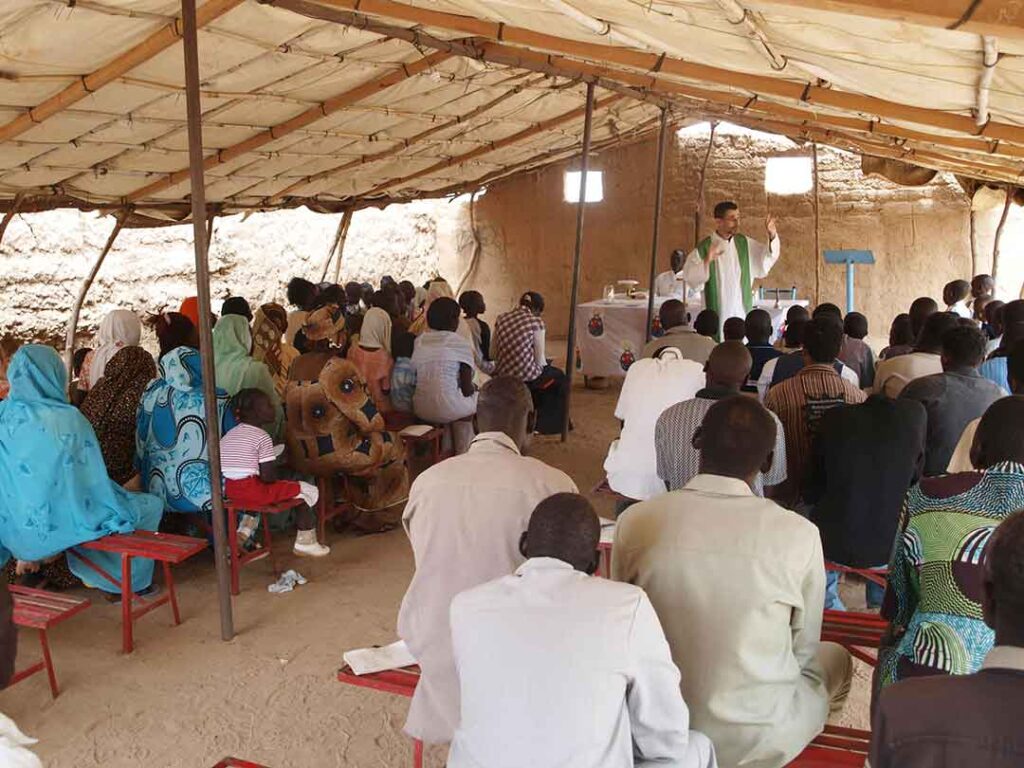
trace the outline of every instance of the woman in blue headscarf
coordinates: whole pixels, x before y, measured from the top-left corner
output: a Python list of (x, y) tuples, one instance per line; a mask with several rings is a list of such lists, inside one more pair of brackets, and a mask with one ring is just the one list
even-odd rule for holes
[[(56, 351), (47, 346), (27, 345), (14, 354), (8, 373), (11, 386), (10, 396), (0, 404), (0, 562), (6, 562), (12, 555), (21, 562), (38, 563), (81, 544), (114, 533), (125, 533), (137, 530), (157, 530), (162, 512), (159, 499), (146, 494), (129, 493), (108, 478), (100, 447), (91, 425), (79, 411), (68, 403), (66, 371)], [(118, 595), (120, 589), (86, 566), (73, 551), (67, 552), (70, 570), (87, 584)], [(132, 590), (139, 593), (151, 586), (153, 561), (136, 559), (132, 571)], [(91, 561), (115, 577), (120, 574), (120, 555), (89, 550), (86, 554)]]
[[(207, 449), (207, 431), (199, 350), (190, 346), (178, 346), (165, 354), (159, 362), (159, 377), (151, 382), (143, 393), (138, 414), (136, 439), (143, 489), (161, 498), (166, 512), (207, 514), (212, 508), (210, 476)], [(217, 388), (217, 410), (222, 434), (235, 425), (235, 418), (228, 407), (229, 397), (223, 389)]]

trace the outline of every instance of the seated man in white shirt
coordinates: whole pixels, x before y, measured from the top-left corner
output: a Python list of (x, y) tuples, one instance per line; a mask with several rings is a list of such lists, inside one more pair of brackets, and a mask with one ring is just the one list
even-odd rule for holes
[[(659, 321), (664, 332), (660, 337), (652, 338), (645, 346), (641, 354), (641, 358), (652, 358), (661, 350), (670, 346), (679, 349), (683, 357), (701, 364), (705, 363), (716, 344), (712, 336), (704, 335), (689, 326), (689, 317), (683, 302), (676, 299), (669, 299), (662, 304), (659, 310)], [(717, 332), (717, 318), (712, 325), (712, 335)]]
[(655, 445), (655, 425), (663, 411), (674, 404), (693, 398), (704, 385), (705, 378), (703, 366), (695, 361), (684, 359), (678, 349), (666, 346), (656, 358), (637, 360), (630, 367), (621, 389), (614, 416), (624, 423), (619, 438), (611, 443), (604, 466), (610, 488), (629, 499), (643, 500), (664, 492), (665, 487), (658, 475)]
[(684, 295), (684, 284), (681, 277), (676, 274), (682, 270), (686, 255), (683, 250), (672, 250), (670, 257), (670, 270), (660, 273), (655, 280), (655, 296), (682, 299)]
[(480, 391), (476, 417), (479, 432), (466, 453), (435, 465), (418, 476), (412, 486), (403, 519), (414, 552), (416, 570), (398, 615), (398, 633), (421, 666), (422, 675), (411, 704), (405, 730), (411, 737), (430, 743), (448, 743), (459, 719), (458, 682), (452, 660), (448, 614), (452, 598), (461, 591), (514, 571), (523, 559), (518, 545), (533, 510), (541, 500), (560, 492), (576, 492), (576, 486), (566, 474), (524, 454), (534, 423), (533, 401), (526, 385), (511, 376), (499, 376), (489, 381)]
[(768, 470), (777, 427), (767, 410), (752, 398), (732, 397), (713, 404), (693, 442), (701, 452), (701, 472), (682, 489), (633, 506), (618, 519), (612, 563), (613, 578), (643, 587), (659, 615), (682, 678), (682, 688), (690, 708), (693, 727), (710, 736), (723, 768), (780, 768), (797, 756), (822, 729), (831, 710), (838, 711), (847, 696), (853, 669), (849, 653), (839, 645), (820, 642), (826, 580), (820, 535), (812, 522), (767, 500), (756, 497), (751, 489), (758, 472)]
[(461, 718), (449, 755), (448, 768), (552, 768), (571, 765), (575, 768), (618, 768), (659, 764), (690, 768), (714, 766), (714, 751), (707, 737), (688, 730), (688, 712), (679, 688), (679, 676), (657, 617), (646, 595), (639, 588), (593, 577), (598, 561), (599, 521), (591, 505), (580, 495), (561, 493), (542, 501), (534, 512), (521, 546), (527, 559), (515, 573), (459, 594), (451, 603), (451, 627), (454, 655), (461, 688)]
[(878, 364), (876, 371), (873, 392), (895, 399), (910, 382), (922, 377), (943, 372), (941, 356), (942, 350), (942, 335), (959, 323), (956, 314), (945, 312), (935, 312), (925, 320), (913, 352), (886, 359)]

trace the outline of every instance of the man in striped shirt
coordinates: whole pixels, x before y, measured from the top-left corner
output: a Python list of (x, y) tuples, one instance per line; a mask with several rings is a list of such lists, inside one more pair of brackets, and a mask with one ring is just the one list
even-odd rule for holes
[(770, 389), (765, 400), (766, 407), (778, 416), (784, 428), (788, 463), (787, 478), (776, 498), (788, 506), (797, 504), (800, 500), (803, 477), (810, 458), (812, 442), (821, 415), (829, 409), (843, 405), (863, 403), (866, 397), (863, 392), (836, 372), (834, 365), (843, 341), (843, 327), (836, 319), (828, 315), (821, 315), (809, 321), (804, 330), (804, 346), (805, 366), (793, 377)]

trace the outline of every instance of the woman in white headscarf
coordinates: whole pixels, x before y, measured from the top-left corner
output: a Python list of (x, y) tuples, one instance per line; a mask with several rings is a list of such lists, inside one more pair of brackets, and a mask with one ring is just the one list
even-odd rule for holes
[(391, 374), (394, 363), (391, 352), (392, 317), (384, 310), (378, 307), (372, 307), (366, 312), (358, 335), (350, 346), (347, 357), (356, 367), (367, 384), (374, 403), (378, 410), (385, 413), (392, 410), (389, 394), (390, 390)]
[(100, 324), (97, 336), (97, 345), (85, 360), (77, 388), (84, 391), (90, 390), (103, 378), (107, 364), (123, 347), (140, 346), (142, 328), (141, 321), (135, 313), (129, 310), (114, 310), (106, 315)]

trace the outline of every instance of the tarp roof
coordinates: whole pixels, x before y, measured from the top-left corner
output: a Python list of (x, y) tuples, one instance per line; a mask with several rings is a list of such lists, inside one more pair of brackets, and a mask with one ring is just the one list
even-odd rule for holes
[[(713, 118), (992, 182), (1016, 183), (1024, 167), (1024, 11), (1015, 0), (352, 0), (205, 0), (199, 7), (199, 41), (208, 203), (219, 213), (305, 204), (324, 211), (468, 191), (495, 179), (569, 157), (579, 151), (586, 80), (598, 83), (594, 141), (598, 148), (656, 131), (660, 107), (668, 106), (676, 123)], [(0, 6), (0, 209), (36, 210), (65, 205), (112, 210), (132, 208), (134, 224), (186, 219), (189, 190), (179, 0), (5, 0)]]

